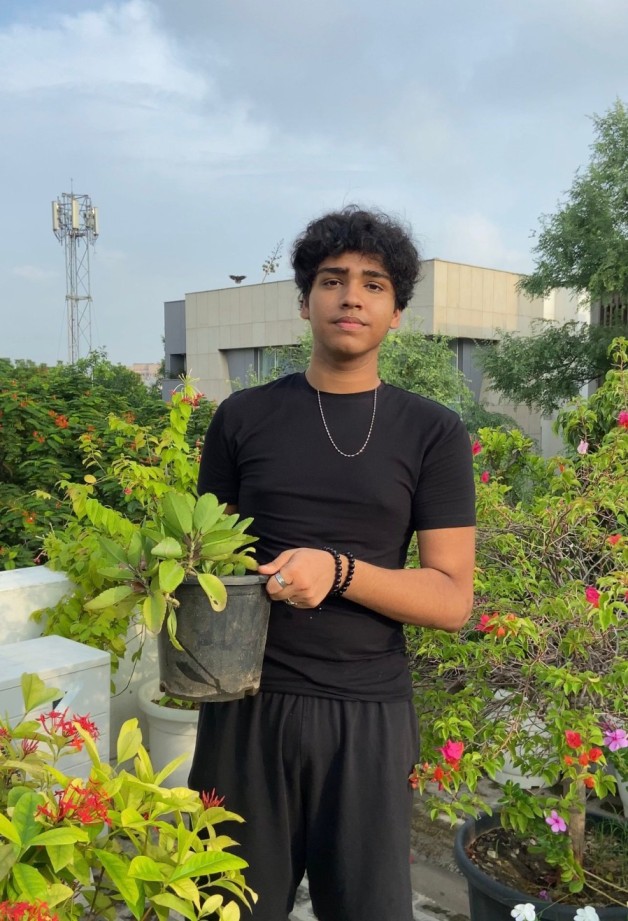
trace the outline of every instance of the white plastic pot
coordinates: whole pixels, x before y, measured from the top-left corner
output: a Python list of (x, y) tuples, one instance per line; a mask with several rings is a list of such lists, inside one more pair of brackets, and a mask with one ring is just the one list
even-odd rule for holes
[(141, 686), (138, 693), (139, 705), (148, 722), (148, 747), (152, 763), (156, 770), (160, 770), (177, 756), (184, 754), (188, 756), (187, 761), (178, 767), (164, 782), (164, 786), (170, 787), (187, 786), (188, 777), (195, 744), (198, 718), (198, 711), (178, 709), (161, 706), (154, 702), (162, 696), (157, 681), (149, 681)]

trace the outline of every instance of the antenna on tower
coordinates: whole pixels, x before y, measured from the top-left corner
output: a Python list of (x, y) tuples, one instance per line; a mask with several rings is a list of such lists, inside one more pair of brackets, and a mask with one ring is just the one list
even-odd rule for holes
[(92, 304), (90, 274), (90, 247), (98, 237), (98, 209), (92, 205), (90, 195), (78, 195), (73, 192), (61, 194), (57, 200), (52, 202), (52, 228), (55, 235), (65, 248), (66, 280), (66, 299), (68, 346), (68, 362), (74, 364), (84, 351), (86, 355), (91, 349), (91, 312)]

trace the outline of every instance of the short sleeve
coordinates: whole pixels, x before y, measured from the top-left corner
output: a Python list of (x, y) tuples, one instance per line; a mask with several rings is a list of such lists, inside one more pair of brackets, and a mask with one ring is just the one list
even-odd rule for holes
[(239, 480), (234, 451), (234, 439), (229, 437), (228, 428), (229, 399), (219, 405), (206, 433), (202, 452), (197, 487), (199, 496), (208, 492), (214, 493), (221, 502), (233, 505), (238, 505)]
[(413, 501), (413, 523), (416, 530), (471, 526), (475, 525), (475, 488), (470, 437), (459, 417), (454, 417), (453, 423), (444, 428), (428, 447), (424, 456)]

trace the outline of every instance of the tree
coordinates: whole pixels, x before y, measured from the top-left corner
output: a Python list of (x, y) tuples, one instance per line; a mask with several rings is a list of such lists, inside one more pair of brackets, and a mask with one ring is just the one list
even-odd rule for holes
[(560, 325), (541, 321), (529, 338), (505, 333), (499, 343), (485, 348), (480, 355), (480, 364), (492, 380), (495, 388), (516, 404), (523, 404), (549, 414), (567, 400), (574, 399), (586, 383), (603, 378), (610, 368), (608, 350), (613, 337), (628, 335), (628, 327), (622, 317), (628, 295), (628, 108), (618, 99), (604, 116), (592, 116), (595, 138), (589, 163), (576, 173), (572, 185), (554, 214), (541, 216), (539, 233), (534, 248), (535, 270), (519, 282), (519, 290), (532, 297), (545, 296), (554, 288), (566, 287), (592, 301), (611, 302), (619, 307), (608, 326), (591, 326), (573, 321)]
[(588, 166), (577, 172), (570, 188), (555, 214), (541, 216), (541, 229), (534, 249), (535, 270), (520, 282), (520, 290), (532, 296), (545, 296), (552, 288), (566, 287), (587, 295), (594, 300), (609, 294), (628, 295), (628, 108), (618, 99), (605, 115), (592, 117), (596, 139), (591, 147), (592, 153)]
[(610, 341), (627, 328), (618, 326), (602, 327), (571, 321), (562, 325), (546, 321), (537, 321), (529, 337), (504, 332), (498, 342), (478, 350), (478, 363), (491, 379), (493, 387), (513, 403), (539, 409), (543, 414), (550, 414), (566, 401), (575, 398), (585, 384), (603, 377), (611, 367), (608, 352)]

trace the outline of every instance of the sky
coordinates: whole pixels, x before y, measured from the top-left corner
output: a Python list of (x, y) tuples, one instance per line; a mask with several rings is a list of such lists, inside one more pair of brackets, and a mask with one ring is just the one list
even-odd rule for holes
[(245, 284), (262, 281), (262, 265), (282, 239), (285, 245), (276, 278), (290, 277), (289, 251), (292, 241), (312, 217), (353, 202), (381, 208), (410, 223), (424, 255), (524, 273), (533, 267), (533, 235), (541, 214), (553, 211), (579, 166), (586, 165), (593, 136), (591, 114), (603, 114), (618, 97), (628, 102), (628, 2), (622, 0), (313, 0), (0, 0), (0, 170), (3, 210), (0, 262), (0, 357), (51, 363), (67, 360), (65, 251), (52, 232), (50, 203), (64, 192), (89, 195), (99, 209), (100, 233), (91, 254), (92, 344), (123, 365), (162, 359), (163, 303), (194, 291), (231, 286), (229, 274), (246, 275)]

